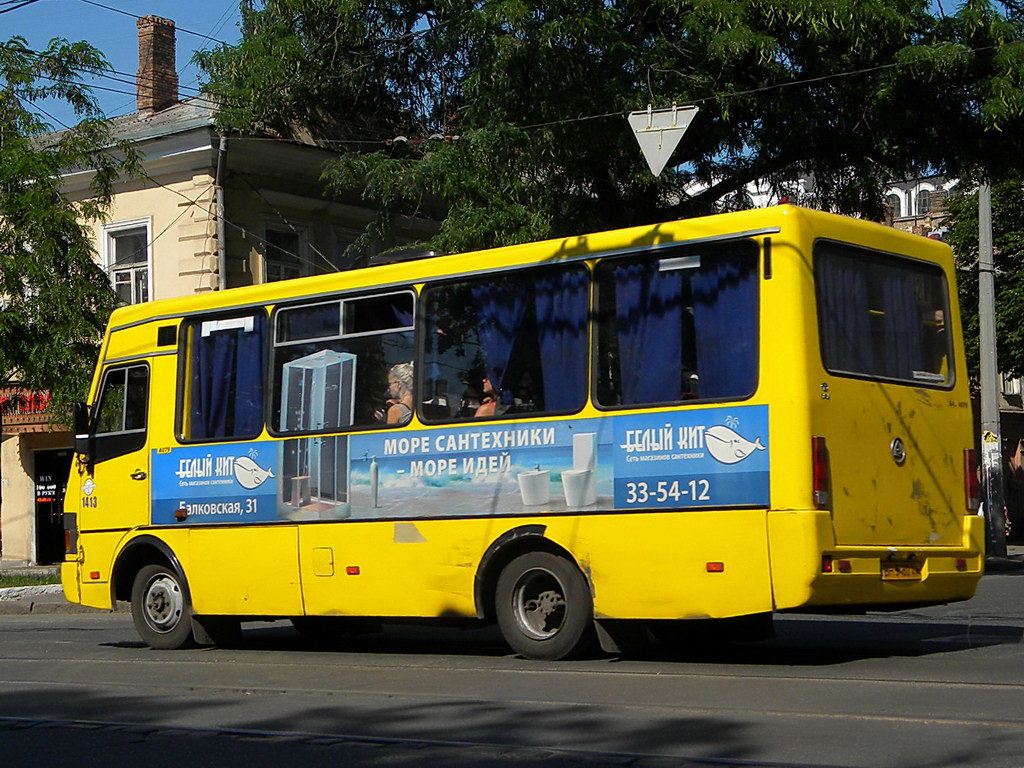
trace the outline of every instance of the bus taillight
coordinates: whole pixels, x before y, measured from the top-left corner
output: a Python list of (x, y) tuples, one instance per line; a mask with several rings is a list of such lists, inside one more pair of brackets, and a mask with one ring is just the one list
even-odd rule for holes
[(827, 446), (824, 437), (818, 436), (812, 436), (813, 498), (815, 506), (820, 509), (826, 509), (830, 503), (829, 476), (829, 463)]
[(980, 504), (981, 496), (977, 457), (975, 450), (971, 449), (965, 449), (964, 454), (964, 475), (965, 501), (967, 510), (973, 513), (977, 510)]

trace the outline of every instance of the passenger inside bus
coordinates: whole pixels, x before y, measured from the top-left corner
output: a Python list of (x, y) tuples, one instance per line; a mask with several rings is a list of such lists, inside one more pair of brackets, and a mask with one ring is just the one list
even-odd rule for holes
[(386, 409), (378, 410), (376, 414), (378, 420), (390, 424), (404, 425), (410, 421), (412, 416), (414, 370), (412, 362), (395, 364), (388, 372), (387, 380), (389, 397), (386, 402)]

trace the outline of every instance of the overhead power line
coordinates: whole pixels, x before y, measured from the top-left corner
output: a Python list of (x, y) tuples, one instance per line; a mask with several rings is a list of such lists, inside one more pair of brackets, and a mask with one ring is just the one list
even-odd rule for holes
[(0, 4), (0, 15), (14, 11), (39, 1), (40, 0), (8, 0), (8, 1)]
[[(744, 90), (709, 95), (685, 100), (685, 104), (696, 105), (714, 101), (827, 82), (886, 70), (919, 65), (924, 61), (975, 53), (998, 49), (998, 45), (986, 45), (973, 48), (936, 52), (927, 58), (903, 62), (891, 62), (874, 66), (772, 84)], [(402, 144), (415, 145), (441, 140), (458, 140), (461, 136), (441, 134), (432, 134), (426, 137), (391, 136), (367, 139), (333, 138), (316, 138), (317, 145), (334, 144), (347, 145), (390, 146)], [(529, 130), (610, 118), (621, 118), (629, 115), (631, 110), (620, 110), (520, 125), (506, 125), (509, 129)], [(220, 103), (205, 95), (202, 90), (189, 88), (197, 93), (189, 98), (215, 109), (231, 109), (233, 105), (229, 102)], [(136, 95), (130, 91), (97, 85), (91, 85), (72, 80), (43, 76), (53, 81), (80, 85), (84, 87), (128, 95)], [(114, 74), (134, 79), (125, 80), (102, 71), (92, 71), (96, 76), (124, 84), (134, 84), (138, 82), (137, 76), (118, 72)], [(289, 138), (265, 137), (238, 137), (250, 141), (278, 141), (296, 143)], [(117, 10), (91, 0), (80, 0), (90, 4)], [(13, 0), (17, 2), (35, 2), (39, 0)], [(127, 12), (121, 12), (132, 17), (142, 18)], [(227, 44), (214, 38), (208, 38), (216, 42)], [(38, 52), (30, 52), (39, 55), (45, 55)]]
[[(80, 0), (81, 2), (127, 16), (137, 19), (143, 19), (143, 16), (136, 14), (91, 0)], [(231, 46), (227, 42), (196, 31), (192, 30), (176, 25), (176, 30), (204, 39), (227, 46)], [(37, 0), (26, 0), (26, 2), (33, 2)]]

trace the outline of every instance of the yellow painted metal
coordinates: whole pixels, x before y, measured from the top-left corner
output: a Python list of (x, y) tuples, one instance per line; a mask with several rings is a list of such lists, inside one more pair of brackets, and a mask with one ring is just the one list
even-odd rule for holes
[(312, 572), (314, 576), (323, 577), (330, 577), (334, 575), (334, 564), (333, 549), (326, 547), (317, 547), (312, 550)]
[(62, 588), (66, 601), (73, 603), (81, 603), (81, 595), (79, 569), (79, 564), (77, 560), (61, 562), (60, 574)]
[[(98, 465), (95, 478), (102, 506), (84, 506), (80, 488), (90, 476), (77, 462), (69, 488), (67, 510), (79, 512), (81, 555), (62, 569), (66, 593), (89, 605), (109, 608), (109, 585), (87, 584), (89, 568), (109, 574), (118, 551), (142, 533), (162, 539), (181, 562), (198, 613), (252, 615), (476, 616), (476, 580), (484, 553), (503, 533), (523, 525), (544, 526), (545, 537), (571, 554), (591, 583), (597, 615), (616, 618), (723, 617), (813, 605), (940, 601), (970, 597), (980, 575), (983, 539), (979, 521), (964, 508), (962, 454), (971, 443), (967, 386), (951, 257), (946, 246), (877, 225), (788, 206), (783, 206), (332, 274), (126, 307), (114, 313), (104, 345), (103, 360), (143, 357), (151, 366), (150, 426), (146, 449), (109, 468)], [(318, 522), (281, 524), (152, 528), (138, 483), (127, 476), (137, 465), (149, 468), (149, 451), (176, 447), (175, 400), (181, 362), (156, 344), (156, 329), (192, 313), (277, 303), (289, 299), (388, 285), (421, 287), (428, 278), (558, 261), (666, 243), (725, 237), (746, 232), (759, 242), (771, 238), (771, 277), (759, 280), (760, 359), (758, 389), (744, 404), (769, 406), (771, 504), (769, 509), (637, 512), (501, 518)], [(837, 377), (824, 370), (819, 351), (813, 269), (813, 246), (822, 237), (928, 261), (941, 267), (950, 287), (955, 385), (947, 391)], [(831, 509), (815, 510), (812, 494), (811, 435), (825, 436), (830, 452), (833, 484)], [(875, 564), (889, 554), (888, 546), (926, 559), (921, 581), (883, 584)], [(854, 574), (821, 574), (821, 555), (845, 553), (857, 560)], [(904, 467), (895, 466), (887, 450), (894, 435), (903, 435), (909, 454)], [(604, 414), (589, 402), (575, 418), (598, 418)], [(728, 404), (699, 404), (676, 409), (730, 408)], [(723, 573), (708, 573), (710, 561), (725, 563)], [(967, 571), (956, 570), (957, 558), (968, 559)], [(410, 428), (432, 430), (413, 419)]]

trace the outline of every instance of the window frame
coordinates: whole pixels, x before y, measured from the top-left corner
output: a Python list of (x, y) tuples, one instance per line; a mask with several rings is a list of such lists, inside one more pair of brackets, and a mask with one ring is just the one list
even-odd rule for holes
[(175, 405), (175, 438), (180, 445), (194, 445), (245, 442), (258, 439), (267, 428), (266, 416), (268, 363), (270, 345), (265, 343), (263, 353), (262, 369), (263, 377), (263, 403), (259, 410), (262, 423), (260, 431), (250, 436), (235, 436), (220, 438), (190, 438), (185, 435), (185, 409), (191, 406), (190, 376), (192, 364), (191, 350), (189, 348), (189, 329), (204, 322), (228, 319), (234, 319), (263, 312), (269, 333), (269, 318), (266, 305), (258, 304), (182, 316), (178, 329), (177, 355), (178, 359)]
[[(331, 230), (333, 248), (331, 261), (334, 265), (336, 272), (346, 272), (360, 267), (350, 259), (344, 265), (342, 261), (342, 255), (339, 251), (339, 245), (344, 242), (347, 248), (355, 243), (364, 231), (359, 228), (340, 225), (332, 225)], [(367, 247), (366, 252), (372, 251), (374, 249)]]
[[(915, 213), (917, 217), (921, 217), (933, 214), (934, 208), (934, 195), (936, 190), (927, 187), (923, 187), (916, 190), (915, 195)], [(922, 205), (922, 200), (925, 200), (925, 205)]]
[[(313, 268), (309, 254), (312, 235), (312, 227), (306, 222), (285, 221), (281, 218), (269, 218), (263, 218), (262, 227), (262, 284), (266, 285), (309, 276), (316, 274)], [(297, 276), (276, 280), (269, 280), (269, 269), (271, 262), (286, 264), (280, 260), (270, 258), (269, 251), (272, 246), (267, 235), (272, 232), (295, 235), (299, 238), (299, 246), (297, 255), (299, 272)]]
[[(313, 431), (280, 431), (275, 422), (275, 396), (277, 385), (275, 360), (277, 348), (319, 342), (327, 342), (370, 337), (412, 331), (413, 337), (414, 370), (421, 365), (418, 355), (420, 334), (417, 323), (419, 316), (419, 294), (412, 284), (405, 286), (390, 285), (379, 289), (365, 288), (349, 292), (343, 292), (327, 297), (322, 295), (291, 300), (274, 305), (269, 317), (266, 374), (264, 398), (264, 427), (272, 437), (288, 439), (311, 436), (348, 434), (357, 432), (390, 430), (409, 426), (411, 422), (391, 424), (381, 423), (346, 427), (342, 430), (332, 429)], [(339, 303), (339, 326), (344, 322), (344, 302), (400, 294), (411, 294), (413, 301), (413, 325), (380, 331), (373, 331), (318, 338), (302, 341), (276, 342), (278, 315), (289, 310)], [(414, 398), (419, 386), (418, 374), (414, 379)]]
[[(134, 219), (102, 224), (100, 241), (101, 245), (101, 256), (103, 268), (109, 279), (112, 290), (116, 290), (116, 284), (114, 278), (114, 270), (127, 268), (117, 268), (113, 263), (116, 251), (114, 243), (116, 235), (135, 229), (145, 228), (146, 243), (147, 297), (146, 302), (138, 301), (129, 302), (126, 306), (139, 304), (154, 300), (152, 217)], [(134, 273), (142, 265), (135, 265), (127, 269)], [(134, 292), (134, 279), (132, 283)]]
[[(514, 274), (532, 273), (537, 270), (572, 269), (584, 269), (588, 280), (587, 293), (588, 306), (586, 328), (587, 337), (583, 344), (588, 358), (585, 367), (587, 383), (580, 407), (572, 410), (509, 413), (478, 418), (439, 419), (427, 418), (423, 413), (421, 400), (416, 400), (416, 417), (423, 425), (460, 425), (487, 424), (493, 421), (524, 420), (574, 415), (582, 412), (591, 401), (591, 383), (593, 379), (593, 364), (592, 349), (596, 336), (594, 332), (595, 290), (594, 270), (591, 263), (592, 258), (550, 264), (531, 263), (490, 270), (466, 273), (429, 281), (422, 287), (414, 321), (417, 329), (424, 329), (426, 303), (422, 294), (429, 290), (450, 285)], [(417, 338), (415, 382), (417, 392), (425, 392), (425, 381), (426, 355), (425, 348), (427, 333), (421, 332)]]
[[(760, 387), (761, 379), (762, 290), (765, 243), (771, 239), (765, 236), (760, 242), (752, 237), (733, 238), (692, 244), (682, 243), (676, 246), (654, 249), (644, 252), (598, 258), (592, 267), (592, 284), (593, 288), (591, 317), (592, 335), (590, 375), (590, 400), (595, 409), (605, 412), (675, 408), (704, 407), (710, 404), (745, 402), (755, 397)], [(649, 258), (659, 261), (677, 258), (686, 258), (689, 250), (743, 242), (752, 243), (757, 250), (754, 267), (757, 287), (755, 313), (757, 324), (753, 354), (756, 366), (752, 390), (745, 395), (719, 398), (699, 398), (687, 400), (662, 401), (654, 403), (603, 405), (598, 398), (599, 334), (596, 329), (600, 322), (601, 290), (597, 270), (600, 265), (609, 261), (636, 261), (642, 258)]]
[[(814, 309), (815, 329), (818, 340), (818, 359), (824, 371), (833, 376), (858, 380), (889, 383), (903, 386), (920, 387), (942, 391), (951, 391), (956, 385), (957, 378), (956, 361), (956, 352), (953, 342), (953, 331), (949, 280), (946, 271), (940, 264), (904, 254), (871, 248), (832, 238), (817, 238), (813, 241), (811, 250), (812, 278), (814, 282)], [(846, 371), (830, 368), (827, 364), (825, 357), (824, 335), (822, 331), (820, 304), (820, 286), (817, 276), (819, 253), (822, 244), (836, 245), (856, 251), (867, 258), (902, 261), (934, 271), (941, 277), (944, 293), (944, 304), (942, 308), (947, 319), (947, 348), (949, 372), (946, 382), (941, 383), (891, 377)]]
[[(152, 377), (148, 361), (141, 359), (111, 364), (103, 370), (93, 412), (90, 417), (89, 438), (92, 443), (90, 453), (90, 466), (144, 449), (148, 438), (149, 410)], [(124, 424), (128, 400), (127, 393), (128, 371), (134, 368), (143, 368), (146, 373), (146, 387), (144, 428), (97, 433), (96, 430), (108, 380), (112, 373), (125, 371), (125, 401), (122, 410), (122, 425)]]

